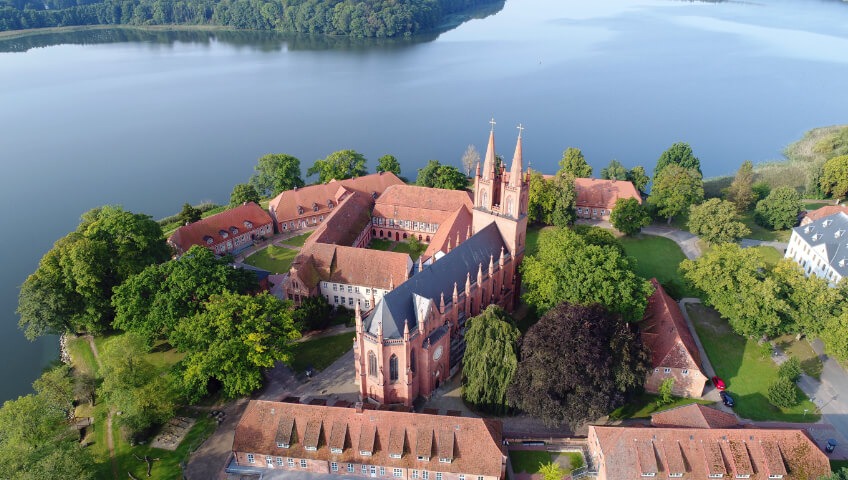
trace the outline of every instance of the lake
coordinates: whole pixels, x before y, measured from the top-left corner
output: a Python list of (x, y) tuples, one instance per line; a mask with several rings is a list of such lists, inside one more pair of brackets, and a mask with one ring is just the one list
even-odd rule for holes
[(552, 174), (565, 147), (579, 146), (597, 172), (612, 159), (651, 170), (660, 153), (675, 141), (688, 141), (700, 158), (705, 176), (733, 173), (741, 162), (780, 159), (782, 148), (813, 127), (848, 122), (848, 6), (837, 0), (773, 0), (762, 3), (704, 3), (640, 0), (577, 1), (573, 0), (508, 0), (502, 10), (441, 33), (398, 42), (280, 36), (272, 33), (91, 31), (0, 42), (0, 217), (13, 235), (1, 238), (0, 290), (0, 401), (27, 393), (43, 367), (58, 356), (55, 337), (29, 343), (16, 327), (16, 290), (54, 241), (76, 227), (80, 213), (99, 205), (115, 204), (159, 218), (177, 212), (184, 202), (227, 201), (233, 185), (248, 180), (257, 157), (269, 152), (285, 152), (301, 158), (303, 169), (335, 150), (351, 148), (366, 154), (372, 171), (380, 154), (395, 154), (410, 179), (429, 158), (456, 165), (469, 143), (484, 151), (491, 116), (495, 118), (499, 152), (510, 160), (519, 123), (524, 124), (524, 154), (531, 167)]

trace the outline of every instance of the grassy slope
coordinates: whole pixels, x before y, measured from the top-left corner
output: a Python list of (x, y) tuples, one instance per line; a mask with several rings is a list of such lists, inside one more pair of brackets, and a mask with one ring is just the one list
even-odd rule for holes
[(295, 344), (294, 358), (291, 363), (291, 368), (298, 372), (304, 372), (307, 366), (311, 365), (317, 370), (322, 370), (326, 368), (345, 353), (352, 348), (352, 344), (354, 333), (351, 332), (338, 335), (300, 342)]
[(687, 309), (708, 356), (718, 376), (724, 380), (737, 402), (735, 410), (741, 417), (757, 421), (770, 420), (796, 422), (815, 422), (820, 417), (815, 413), (816, 407), (798, 390), (798, 398), (805, 398), (797, 405), (787, 409), (778, 408), (769, 403), (766, 396), (767, 388), (777, 377), (777, 367), (771, 358), (762, 359), (756, 342), (738, 335), (731, 330), (727, 322), (719, 317), (716, 312), (701, 305), (687, 305)]
[(671, 295), (679, 298), (693, 296), (697, 296), (697, 292), (692, 291), (685, 283), (678, 270), (679, 263), (686, 258), (679, 246), (672, 240), (662, 237), (646, 235), (638, 235), (634, 237), (624, 237), (620, 239), (627, 255), (636, 259), (636, 266), (635, 270), (637, 274), (647, 279), (655, 277), (669, 290)]
[(245, 259), (244, 263), (275, 273), (283, 274), (288, 272), (292, 262), (299, 251), (293, 249), (271, 245), (266, 248), (258, 251)]
[(618, 420), (636, 418), (648, 418), (656, 412), (694, 403), (705, 405), (709, 405), (714, 402), (695, 398), (687, 398), (675, 397), (671, 403), (660, 406), (657, 405), (658, 395), (643, 393), (626, 404), (610, 413), (609, 417), (613, 420)]

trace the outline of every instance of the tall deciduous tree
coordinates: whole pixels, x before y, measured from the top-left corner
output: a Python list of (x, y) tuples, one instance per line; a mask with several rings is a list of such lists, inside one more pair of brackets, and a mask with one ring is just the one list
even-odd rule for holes
[(702, 200), (704, 195), (702, 178), (700, 173), (694, 169), (688, 169), (675, 164), (670, 164), (662, 169), (659, 174), (655, 177), (648, 202), (656, 206), (659, 215), (667, 218), (670, 224), (673, 218), (687, 211), (691, 205), (698, 203)]
[(563, 152), (562, 158), (559, 163), (560, 168), (558, 175), (565, 173), (570, 173), (573, 177), (580, 178), (587, 178), (592, 176), (592, 168), (587, 162), (582, 152), (579, 148), (569, 147)]
[(548, 311), (522, 338), (520, 348), (520, 361), (507, 395), (511, 404), (551, 425), (568, 423), (572, 428), (587, 420), (598, 418), (624, 403), (626, 394), (640, 388), (647, 373), (648, 357), (647, 351), (620, 316), (609, 312), (599, 305), (581, 306), (563, 303)]
[(695, 156), (691, 147), (688, 143), (682, 142), (676, 142), (671, 147), (662, 153), (657, 162), (654, 172), (654, 178), (655, 182), (661, 171), (670, 165), (677, 165), (685, 169), (695, 170), (702, 177), (699, 159)]
[(615, 228), (626, 235), (630, 236), (640, 232), (642, 227), (649, 225), (651, 220), (650, 216), (644, 207), (635, 198), (619, 198), (616, 203), (610, 215), (610, 221)]
[(466, 348), (463, 358), (463, 373), (462, 394), (465, 401), (484, 411), (499, 415), (506, 413), (508, 409), (507, 392), (518, 364), (517, 351), (517, 343), (520, 333), (504, 310), (499, 306), (491, 305), (479, 315), (469, 320), (465, 336)]
[(646, 188), (651, 178), (646, 174), (645, 168), (641, 166), (637, 166), (628, 171), (627, 176), (627, 180), (631, 182), (638, 191), (643, 194), (647, 192)]
[(755, 210), (755, 220), (762, 225), (775, 230), (787, 229), (795, 226), (798, 221), (798, 216), (803, 207), (800, 194), (792, 187), (778, 187), (771, 191), (767, 197), (757, 203)]
[(230, 206), (236, 206), (251, 202), (259, 204), (260, 200), (260, 195), (253, 184), (246, 183), (235, 185), (230, 197)]
[(177, 215), (177, 217), (181, 225), (187, 225), (198, 221), (202, 218), (202, 214), (201, 210), (193, 206), (189, 203), (184, 203), (184, 204), (181, 210)]
[(573, 224), (576, 219), (576, 200), (577, 196), (575, 184), (575, 177), (569, 173), (559, 173), (553, 180), (553, 187), (552, 191), (554, 200), (554, 208), (550, 215), (551, 224), (560, 227), (565, 227)]
[(751, 233), (747, 226), (738, 219), (736, 206), (728, 201), (713, 198), (699, 205), (691, 205), (689, 213), (688, 225), (691, 232), (699, 236), (710, 244), (733, 242)]
[(830, 159), (825, 162), (823, 166), (822, 173), (819, 179), (820, 186), (823, 193), (838, 199), (845, 198), (848, 193), (848, 155), (842, 155)]
[(416, 185), (425, 187), (446, 189), (459, 190), (464, 190), (467, 186), (467, 179), (464, 174), (455, 167), (447, 165), (442, 165), (438, 160), (430, 160), (425, 167), (418, 170), (418, 175)]
[(301, 303), (293, 312), (293, 319), (295, 323), (300, 331), (319, 330), (324, 329), (328, 327), (331, 319), (332, 307), (324, 296), (318, 295), (316, 296), (306, 297)]
[(261, 369), (273, 367), (276, 361), (291, 361), (292, 349), (291, 342), (300, 336), (292, 316), (292, 311), (289, 302), (284, 302), (267, 293), (251, 296), (224, 292), (209, 299), (204, 310), (178, 324), (171, 336), (172, 344), (187, 355), (181, 363), (181, 370), (183, 389), (190, 401), (195, 401), (207, 394), (207, 385), (212, 378), (222, 383), (224, 394), (229, 397), (249, 394), (261, 386)]
[(476, 148), (473, 144), (469, 144), (462, 156), (461, 161), (466, 176), (470, 176), (472, 171), (480, 161), (480, 155)]
[(286, 154), (266, 154), (258, 159), (257, 165), (255, 167), (255, 174), (251, 177), (250, 182), (256, 189), (260, 196), (270, 197), (284, 191), (305, 186), (302, 177), (300, 160), (293, 156)]
[(619, 248), (589, 244), (578, 234), (567, 229), (557, 228), (544, 230), (540, 235), (538, 253), (526, 258), (522, 264), (523, 277), (526, 288), (525, 301), (541, 311), (545, 311), (562, 302), (585, 304), (599, 303), (613, 312), (620, 313), (628, 320), (635, 321), (642, 318), (647, 304), (647, 298), (652, 292), (652, 286), (633, 272), (633, 261), (622, 253)]
[(628, 174), (628, 170), (617, 160), (613, 158), (608, 165), (601, 170), (601, 178), (604, 179), (625, 180)]
[(334, 179), (341, 180), (358, 177), (367, 174), (367, 162), (364, 156), (354, 150), (348, 149), (331, 153), (326, 158), (317, 160), (307, 171), (307, 176), (318, 174), (320, 183), (326, 183)]
[(135, 214), (114, 206), (106, 206), (85, 213), (76, 231), (59, 240), (42, 258), (36, 271), (21, 286), (17, 311), (20, 315), (19, 325), (30, 339), (49, 333), (62, 333), (66, 331), (80, 331), (99, 332), (109, 327), (114, 314), (110, 301), (113, 289), (127, 278), (141, 271), (148, 265), (164, 261), (169, 257), (169, 250), (163, 238), (161, 227), (147, 215)]
[(382, 156), (378, 159), (377, 172), (391, 172), (397, 175), (401, 175), (401, 167), (397, 158), (392, 155), (388, 154)]
[(556, 204), (556, 198), (555, 187), (553, 181), (546, 180), (540, 172), (532, 172), (529, 182), (528, 211), (528, 220), (533, 223), (552, 224), (551, 216)]
[(754, 175), (752, 162), (746, 160), (740, 167), (736, 174), (733, 181), (727, 191), (727, 200), (733, 203), (740, 214), (749, 210), (755, 202), (756, 196), (753, 189), (753, 181)]

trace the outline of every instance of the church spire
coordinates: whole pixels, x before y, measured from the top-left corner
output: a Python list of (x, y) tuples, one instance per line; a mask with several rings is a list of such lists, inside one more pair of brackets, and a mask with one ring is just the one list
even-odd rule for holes
[(519, 132), (510, 174), (509, 186), (514, 187), (519, 187), (522, 183), (523, 158), (522, 153), (522, 133), (524, 128), (520, 123), (518, 127)]
[(492, 126), (489, 139), (483, 166), (483, 180), (492, 180), (495, 176), (495, 169), (496, 161), (495, 154), (494, 131), (494, 127), (496, 123), (493, 118), (490, 122)]

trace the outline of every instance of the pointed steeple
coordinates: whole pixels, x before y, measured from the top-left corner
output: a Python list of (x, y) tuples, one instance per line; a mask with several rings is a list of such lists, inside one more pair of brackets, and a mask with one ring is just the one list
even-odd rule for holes
[(450, 236), (448, 239), (447, 249), (447, 253), (449, 253), (450, 252), (452, 247), (451, 242)]
[(493, 118), (490, 122), (492, 126), (486, 152), (484, 159), (483, 172), (483, 180), (492, 180), (495, 176), (495, 169), (496, 161), (495, 154), (494, 131), (495, 122)]
[(418, 271), (421, 272), (423, 271), (423, 255), (419, 257), (419, 260)]
[(489, 276), (491, 277), (493, 274), (494, 270), (494, 266), (493, 255), (490, 255), (490, 260), (489, 267), (488, 272), (489, 270)]
[(378, 341), (381, 345), (382, 344), (383, 338), (383, 327), (382, 322), (378, 322), (378, 332), (377, 330)]
[(371, 307), (373, 308), (376, 307), (375, 296), (375, 294), (376, 288), (371, 288), (370, 299), (369, 297)]
[(478, 177), (482, 176), (481, 175), (481, 168), (479, 160), (476, 165), (476, 172), (475, 176)]
[(454, 282), (453, 297), (453, 303), (455, 306), (458, 300), (458, 286), (457, 282)]
[(470, 224), (469, 224), (467, 229), (466, 240), (469, 239), (472, 235), (472, 228)]
[(389, 289), (390, 291), (394, 289), (393, 274), (391, 277), (390, 275), (390, 280)]
[(363, 325), (360, 307), (358, 301), (355, 306), (355, 322), (356, 332), (358, 333), (362, 333), (363, 331)]
[(478, 266), (477, 280), (478, 288), (482, 285), (483, 278), (482, 263), (481, 261)]
[(470, 293), (471, 287), (470, 272), (468, 272), (466, 281), (465, 290), (466, 295), (469, 295)]
[(441, 314), (444, 314), (445, 310), (445, 305), (444, 292), (441, 292), (440, 297), (440, 307), (439, 309)]
[(403, 337), (406, 342), (408, 342), (410, 337), (410, 333), (408, 324), (408, 320), (404, 320), (404, 328)]
[(509, 187), (515, 187), (520, 186), (522, 182), (523, 159), (522, 154), (522, 138), (521, 134), (524, 128), (519, 124), (519, 135), (517, 141), (510, 174)]
[(461, 241), (460, 238), (460, 234), (459, 230), (457, 230), (456, 235), (456, 244), (457, 246), (460, 245)]
[(499, 266), (502, 267), (504, 266), (505, 261), (504, 250), (503, 245), (501, 248), (499, 260)]

